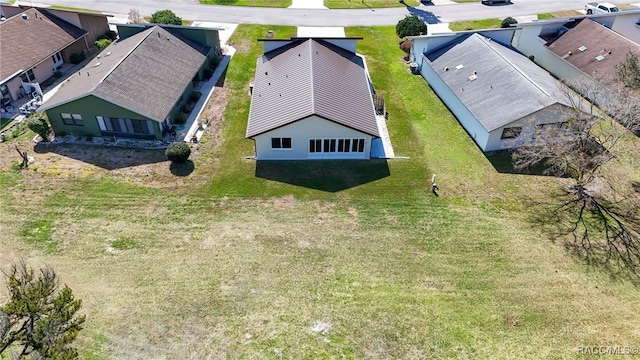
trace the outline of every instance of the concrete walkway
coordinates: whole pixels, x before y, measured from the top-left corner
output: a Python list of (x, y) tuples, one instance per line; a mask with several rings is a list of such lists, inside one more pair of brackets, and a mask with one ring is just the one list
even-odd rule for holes
[(226, 46), (226, 53), (220, 63), (216, 68), (211, 78), (206, 82), (201, 82), (195, 90), (201, 92), (202, 95), (194, 107), (187, 119), (187, 121), (184, 125), (187, 132), (183, 131), (179, 132), (176, 140), (178, 141), (195, 142), (199, 141), (208, 125), (209, 119), (204, 118), (202, 115), (206, 105), (211, 97), (215, 88), (215, 85), (226, 69), (232, 57), (235, 53), (236, 49), (230, 46)]

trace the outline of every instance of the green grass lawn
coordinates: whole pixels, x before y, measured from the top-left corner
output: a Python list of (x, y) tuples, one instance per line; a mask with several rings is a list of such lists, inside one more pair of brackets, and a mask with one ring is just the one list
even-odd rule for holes
[(4, 127), (12, 121), (12, 119), (1, 117), (0, 120), (0, 130), (4, 129)]
[(90, 9), (74, 7), (65, 6), (61, 5), (53, 5), (49, 7), (52, 9), (67, 10), (81, 12), (97, 13), (101, 13), (101, 11)]
[(453, 22), (449, 24), (449, 28), (453, 31), (457, 31), (474, 30), (483, 29), (500, 28), (502, 19), (493, 18), (491, 19), (474, 20)]
[[(549, 189), (560, 186), (555, 178), (499, 173), (421, 77), (409, 74), (393, 27), (347, 29), (347, 36), (363, 36), (357, 51), (365, 55), (376, 91), (385, 97), (389, 115), (388, 126), (396, 154), (410, 158), (377, 162), (270, 163), (264, 173), (277, 177), (256, 177), (257, 163), (244, 157), (253, 154), (253, 142), (244, 138), (250, 98), (246, 93), (262, 46), (254, 40), (272, 29), (283, 39), (296, 33), (293, 27), (240, 25), (231, 39), (238, 49), (226, 73), (226, 86), (231, 88), (219, 145), (194, 161), (196, 177), (185, 177), (177, 187), (148, 187), (153, 173), (134, 183), (115, 175), (93, 176), (71, 170), (64, 174), (50, 174), (45, 171), (0, 171), (1, 264), (23, 257), (33, 264), (50, 264), (82, 300), (87, 322), (78, 342), (84, 359), (197, 358), (427, 359), (436, 358), (508, 359), (578, 358), (578, 346), (637, 346), (639, 290), (625, 280), (612, 280), (607, 273), (578, 263), (559, 243), (551, 243), (543, 227), (531, 220), (531, 213), (551, 199)], [(428, 181), (437, 173), (442, 196), (431, 195)], [(621, 157), (621, 163), (638, 165), (634, 157)]]

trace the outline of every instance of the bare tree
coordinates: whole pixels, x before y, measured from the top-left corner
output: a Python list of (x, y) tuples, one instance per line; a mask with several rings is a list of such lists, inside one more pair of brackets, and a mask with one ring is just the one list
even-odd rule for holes
[[(563, 196), (558, 197), (559, 203), (555, 208), (553, 221), (565, 220), (567, 234), (573, 234), (572, 246), (575, 252), (585, 257), (592, 263), (596, 262), (606, 266), (617, 264), (640, 280), (640, 219), (637, 212), (639, 203), (637, 193), (619, 185), (620, 179), (613, 179), (603, 172), (603, 167), (615, 158), (615, 153), (626, 134), (637, 129), (640, 113), (638, 103), (621, 96), (611, 96), (611, 92), (592, 81), (572, 82), (572, 87), (588, 97), (588, 104), (580, 103), (569, 88), (563, 90), (572, 106), (560, 122), (553, 124), (536, 125), (536, 141), (534, 145), (521, 147), (515, 150), (511, 156), (515, 169), (541, 168), (543, 173), (568, 179), (563, 189)], [(595, 104), (601, 105), (596, 109)]]
[(136, 24), (137, 24), (141, 22), (141, 18), (138, 9), (130, 9), (128, 15), (128, 19), (129, 23)]

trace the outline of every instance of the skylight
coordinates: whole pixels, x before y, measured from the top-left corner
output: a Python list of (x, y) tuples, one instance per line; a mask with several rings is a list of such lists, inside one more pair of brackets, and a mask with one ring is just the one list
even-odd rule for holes
[(586, 48), (588, 47), (583, 46), (581, 46), (577, 49), (582, 52), (588, 49)]
[(605, 59), (606, 58), (602, 55), (598, 55), (595, 59), (598, 61), (601, 61)]

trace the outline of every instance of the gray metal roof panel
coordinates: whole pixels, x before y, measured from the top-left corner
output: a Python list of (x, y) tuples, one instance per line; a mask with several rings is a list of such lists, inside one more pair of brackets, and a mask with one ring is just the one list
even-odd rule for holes
[[(459, 39), (425, 56), (430, 64), (447, 85), (487, 131), (492, 131), (507, 125), (519, 119), (556, 103), (568, 105), (568, 101), (562, 93), (560, 85), (551, 75), (524, 56), (516, 51), (475, 33)], [(458, 65), (464, 66), (457, 70)]]
[(299, 39), (265, 54), (257, 61), (251, 105), (246, 136), (252, 137), (310, 116), (316, 115), (337, 123), (379, 137), (370, 90), (362, 59), (353, 53), (318, 39)]

